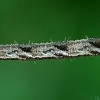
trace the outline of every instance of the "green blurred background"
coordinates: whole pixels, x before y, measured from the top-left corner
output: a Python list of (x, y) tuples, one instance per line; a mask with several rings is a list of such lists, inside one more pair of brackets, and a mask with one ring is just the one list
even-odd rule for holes
[[(86, 38), (86, 36), (90, 38), (94, 37), (95, 38), (100, 36), (100, 0), (0, 0), (0, 44), (10, 44), (16, 41), (19, 43), (29, 43), (29, 40), (34, 43), (35, 42), (39, 43), (42, 42), (50, 42), (50, 38), (53, 41), (62, 41), (66, 38), (67, 39), (73, 39), (71, 40), (77, 39)], [(95, 97), (100, 97), (100, 57), (86, 57), (84, 58), (77, 58), (70, 60), (71, 59), (59, 60), (52, 60), (30, 61), (0, 61), (0, 100), (96, 100)]]

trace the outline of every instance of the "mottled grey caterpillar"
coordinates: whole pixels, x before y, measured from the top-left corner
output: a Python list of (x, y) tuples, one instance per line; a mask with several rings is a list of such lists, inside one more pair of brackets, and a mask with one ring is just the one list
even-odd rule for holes
[(45, 59), (58, 59), (69, 58), (73, 57), (84, 56), (99, 55), (100, 53), (100, 39), (98, 38), (92, 38), (88, 39), (84, 39), (72, 41), (73, 40), (67, 41), (57, 42), (45, 43), (23, 44), (18, 44), (4, 45), (0, 45), (0, 59), (5, 60), (27, 60), (25, 59), (30, 60), (35, 60), (40, 59), (38, 60)]

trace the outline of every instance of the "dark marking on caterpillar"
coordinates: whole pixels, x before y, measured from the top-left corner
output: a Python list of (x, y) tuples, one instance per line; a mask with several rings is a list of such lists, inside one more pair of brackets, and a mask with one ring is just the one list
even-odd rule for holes
[(52, 45), (58, 49), (62, 50), (63, 51), (69, 51), (66, 49), (68, 49), (67, 45)]
[(29, 47), (25, 46), (27, 47), (19, 46), (20, 49), (25, 52), (31, 52), (32, 48), (33, 47)]
[(98, 51), (90, 51), (90, 53), (91, 53), (95, 55), (96, 55), (100, 54)]
[(90, 44), (98, 48), (100, 48), (100, 39), (90, 39), (88, 40)]

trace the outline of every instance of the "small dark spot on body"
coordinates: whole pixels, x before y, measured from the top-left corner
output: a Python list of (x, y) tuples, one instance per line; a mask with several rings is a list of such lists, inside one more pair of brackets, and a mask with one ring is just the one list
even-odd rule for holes
[(23, 58), (27, 58), (27, 56), (25, 55), (19, 55), (19, 57), (23, 59)]
[(21, 46), (19, 47), (22, 51), (27, 52), (31, 52), (31, 49), (33, 48), (29, 47), (23, 47)]
[(90, 53), (91, 53), (95, 55), (96, 55), (100, 54), (98, 51), (90, 51)]
[(45, 54), (49, 52), (54, 51), (54, 49), (48, 49), (50, 50), (46, 50), (42, 52), (45, 53)]
[(52, 45), (58, 49), (65, 51), (69, 51), (67, 49), (67, 45)]
[(100, 48), (100, 39), (96, 38), (98, 39), (90, 39), (88, 40), (90, 44), (98, 48)]
[(59, 58), (62, 58), (67, 57), (61, 53), (55, 53), (53, 54)]
[(14, 50), (10, 52), (7, 53), (9, 54), (13, 54), (17, 52), (18, 52), (18, 50)]

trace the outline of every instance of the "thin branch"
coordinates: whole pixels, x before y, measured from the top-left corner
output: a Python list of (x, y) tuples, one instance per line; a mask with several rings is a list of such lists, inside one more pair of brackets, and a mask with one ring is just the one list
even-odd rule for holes
[(100, 38), (91, 38), (89, 39), (84, 39), (72, 41), (68, 41), (56, 42), (47, 43), (43, 43), (37, 44), (39, 43), (29, 44), (18, 44), (4, 45), (0, 45), (0, 59), (3, 60), (34, 60), (41, 59), (39, 60), (44, 59), (57, 59), (68, 58), (81, 56), (85, 56), (100, 55)]

